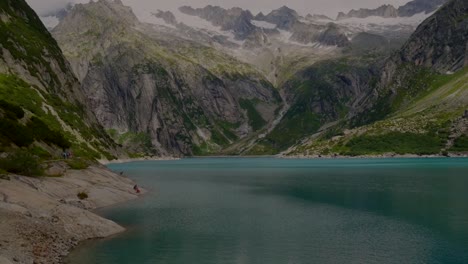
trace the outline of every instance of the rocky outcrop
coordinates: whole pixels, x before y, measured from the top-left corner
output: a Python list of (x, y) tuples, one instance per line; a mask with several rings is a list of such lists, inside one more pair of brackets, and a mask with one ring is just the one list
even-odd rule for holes
[(333, 23), (328, 23), (326, 30), (322, 32), (318, 38), (318, 42), (329, 46), (334, 46), (343, 47), (348, 45), (349, 41), (347, 37), (343, 31), (339, 28), (339, 26)]
[(292, 34), (290, 38), (290, 40), (292, 40), (299, 43), (306, 44), (314, 43), (319, 41), (319, 37), (321, 36), (321, 32), (325, 31), (325, 27), (320, 25), (301, 23), (296, 23), (292, 29)]
[(329, 23), (325, 25), (308, 24), (300, 22), (297, 22), (291, 30), (292, 34), (290, 40), (303, 44), (319, 43), (319, 44), (327, 46), (331, 46), (344, 47), (349, 45), (349, 41), (343, 29), (339, 26), (333, 23)]
[[(445, 74), (448, 72), (454, 72), (468, 65), (467, 59), (468, 55), (467, 45), (468, 41), (468, 20), (467, 16), (468, 12), (468, 2), (461, 0), (452, 0), (433, 15), (427, 19), (418, 27), (416, 31), (401, 49), (388, 59), (383, 69), (380, 87), (382, 89), (388, 88), (392, 83), (399, 85), (402, 79), (406, 78), (406, 73), (400, 73), (402, 67), (406, 65), (426, 68), (433, 71)], [(397, 90), (394, 86), (392, 89)], [(408, 70), (407, 73), (412, 72)]]
[(280, 29), (286, 30), (290, 30), (298, 20), (299, 16), (297, 12), (295, 10), (291, 9), (286, 6), (284, 6), (280, 8), (272, 11), (267, 15), (266, 16), (261, 13), (256, 16), (255, 19), (261, 21), (265, 21), (276, 25)]
[(152, 13), (155, 17), (163, 19), (165, 23), (169, 24), (170, 25), (177, 25), (178, 23), (176, 18), (172, 12), (168, 11), (164, 11), (158, 10), (158, 12), (156, 13)]
[(366, 9), (352, 10), (346, 14), (342, 12), (339, 13), (336, 20), (341, 20), (354, 17), (357, 18), (364, 18), (372, 16), (377, 16), (386, 18), (397, 17), (398, 15), (398, 11), (394, 6), (390, 5), (383, 5), (375, 9)]
[(427, 14), (431, 13), (435, 11), (441, 6), (445, 3), (449, 1), (447, 0), (413, 0), (402, 6), (398, 7), (398, 12), (399, 16), (404, 17), (410, 17), (416, 14), (423, 13)]
[(439, 72), (444, 73), (448, 71), (455, 72), (468, 64), (468, 2), (463, 0), (453, 0), (444, 6), (435, 14), (422, 23), (417, 29), (410, 39), (404, 46), (395, 59), (405, 62), (411, 62), (418, 66), (422, 66), (429, 67)]
[(433, 85), (430, 81), (434, 74), (451, 74), (468, 65), (467, 59), (468, 53), (467, 47), (468, 39), (468, 3), (463, 0), (452, 0), (423, 22), (416, 31), (401, 49), (385, 61), (379, 82), (374, 89), (363, 102), (364, 108), (373, 110), (361, 113), (359, 118), (367, 123), (383, 118), (391, 112), (408, 104), (421, 93)]

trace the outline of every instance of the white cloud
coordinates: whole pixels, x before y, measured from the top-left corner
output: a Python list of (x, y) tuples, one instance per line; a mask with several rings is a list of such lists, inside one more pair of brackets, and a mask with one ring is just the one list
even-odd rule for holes
[[(209, 4), (230, 8), (235, 6), (251, 10), (254, 14), (261, 11), (265, 13), (285, 5), (296, 10), (303, 15), (308, 13), (315, 14), (323, 14), (335, 17), (339, 11), (347, 12), (352, 9), (365, 8), (375, 8), (383, 4), (391, 4), (398, 6), (410, 1), (408, 0), (237, 0), (235, 1), (229, 0), (142, 0), (123, 0), (124, 4), (131, 6), (135, 9), (151, 11), (159, 9), (164, 10), (173, 10), (183, 5), (189, 5), (195, 7), (203, 7)], [(44, 14), (65, 7), (70, 2), (87, 2), (90, 0), (26, 0), (39, 15)]]

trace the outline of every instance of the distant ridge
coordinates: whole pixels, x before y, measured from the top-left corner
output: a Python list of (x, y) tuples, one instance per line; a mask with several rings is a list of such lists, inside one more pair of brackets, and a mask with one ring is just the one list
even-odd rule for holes
[(402, 6), (397, 9), (392, 5), (383, 5), (375, 9), (364, 9), (352, 10), (347, 13), (341, 12), (337, 16), (336, 20), (341, 20), (351, 18), (366, 18), (372, 16), (377, 16), (386, 18), (393, 17), (410, 17), (420, 13), (428, 14), (433, 12), (442, 5), (448, 1), (446, 0), (413, 0)]

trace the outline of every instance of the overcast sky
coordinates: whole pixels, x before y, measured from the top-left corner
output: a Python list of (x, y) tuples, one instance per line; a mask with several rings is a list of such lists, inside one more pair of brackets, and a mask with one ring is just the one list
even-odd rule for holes
[[(294, 9), (302, 15), (309, 13), (314, 14), (324, 14), (334, 18), (340, 10), (347, 12), (352, 9), (363, 8), (374, 8), (384, 4), (392, 4), (396, 6), (404, 4), (410, 0), (234, 0), (145, 0), (122, 0), (125, 4), (133, 7), (137, 9), (144, 9), (150, 11), (159, 9), (164, 10), (172, 10), (184, 5), (189, 5), (195, 7), (203, 7), (209, 4), (214, 5), (218, 5), (224, 7), (231, 7), (236, 6), (250, 10), (254, 13), (261, 11), (268, 12), (284, 5)], [(36, 11), (39, 15), (65, 7), (67, 3), (71, 2), (80, 3), (88, 2), (90, 0), (26, 0)]]

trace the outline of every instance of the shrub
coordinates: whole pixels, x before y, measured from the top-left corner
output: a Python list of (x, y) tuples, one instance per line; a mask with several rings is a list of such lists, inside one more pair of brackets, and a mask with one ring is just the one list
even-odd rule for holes
[(51, 159), (52, 157), (52, 156), (49, 152), (38, 146), (32, 146), (34, 147), (30, 147), (29, 151), (34, 155), (42, 159)]
[(89, 197), (87, 193), (83, 191), (81, 193), (80, 191), (77, 195), (77, 196), (80, 200), (84, 200), (88, 198)]
[(7, 117), (9, 117), (12, 119), (20, 119), (24, 117), (25, 113), (22, 108), (16, 105), (14, 105), (3, 100), (0, 100), (0, 108), (3, 109), (6, 113)]
[(29, 129), (15, 121), (8, 119), (0, 119), (0, 135), (13, 143), (19, 147), (26, 147), (32, 144), (34, 140), (34, 138)]
[(35, 156), (28, 152), (23, 150), (21, 150), (11, 154), (7, 157), (0, 160), (0, 168), (10, 173), (12, 173), (27, 176), (39, 176), (43, 175), (43, 170), (40, 165), (39, 160)]
[(462, 136), (456, 139), (454, 143), (454, 145), (451, 150), (454, 151), (458, 151), (462, 152), (464, 151), (468, 151), (468, 136), (464, 135), (462, 135)]
[(398, 132), (391, 132), (381, 135), (364, 135), (356, 137), (350, 140), (345, 146), (350, 149), (341, 154), (353, 156), (371, 154), (376, 154), (389, 153), (391, 152), (399, 154), (409, 154), (407, 153), (422, 155), (435, 154), (439, 153), (443, 145), (442, 140), (435, 135), (429, 134), (430, 133), (424, 134), (404, 133)]
[(82, 159), (68, 159), (70, 160), (66, 160), (66, 162), (69, 166), (71, 169), (76, 170), (80, 170), (87, 169), (90, 165), (89, 161)]
[(8, 172), (2, 169), (0, 169), (0, 179), (5, 180), (10, 180), (9, 175), (8, 177)]
[(71, 145), (69, 141), (59, 132), (52, 130), (40, 119), (36, 117), (32, 117), (30, 121), (29, 121), (27, 125), (30, 130), (35, 132), (34, 133), (34, 137), (38, 140), (43, 141), (43, 142), (53, 144), (64, 149), (70, 148)]

